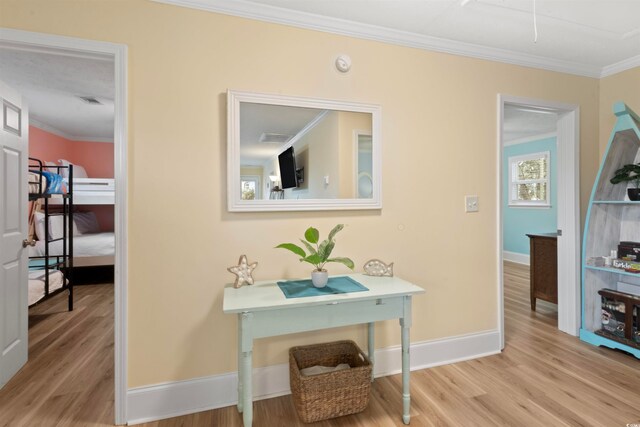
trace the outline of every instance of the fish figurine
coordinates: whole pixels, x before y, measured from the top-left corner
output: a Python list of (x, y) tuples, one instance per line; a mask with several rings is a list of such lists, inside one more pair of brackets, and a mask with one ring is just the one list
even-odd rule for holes
[(393, 277), (393, 262), (387, 265), (383, 261), (376, 259), (372, 259), (365, 263), (364, 267), (363, 267), (366, 275), (375, 276), (388, 276)]

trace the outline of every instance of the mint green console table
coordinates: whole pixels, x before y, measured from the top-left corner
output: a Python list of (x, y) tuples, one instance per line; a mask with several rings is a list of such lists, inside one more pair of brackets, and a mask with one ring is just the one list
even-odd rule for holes
[(369, 289), (368, 291), (331, 295), (287, 299), (274, 281), (263, 281), (237, 289), (230, 285), (224, 288), (223, 312), (238, 315), (238, 410), (242, 413), (245, 427), (251, 426), (253, 416), (252, 397), (252, 356), (254, 339), (315, 330), (368, 323), (368, 353), (370, 360), (374, 364), (374, 325), (376, 321), (399, 319), (401, 329), (403, 398), (403, 422), (408, 425), (410, 420), (409, 361), (409, 331), (411, 324), (411, 311), (412, 295), (424, 293), (422, 288), (396, 277), (374, 277), (361, 274), (348, 275)]

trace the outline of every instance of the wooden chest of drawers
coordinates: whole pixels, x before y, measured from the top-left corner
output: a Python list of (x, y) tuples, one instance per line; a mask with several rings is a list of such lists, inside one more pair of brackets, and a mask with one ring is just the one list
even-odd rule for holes
[(536, 298), (553, 303), (557, 304), (557, 233), (542, 233), (538, 234), (526, 234), (530, 239), (530, 288), (531, 310), (536, 310)]

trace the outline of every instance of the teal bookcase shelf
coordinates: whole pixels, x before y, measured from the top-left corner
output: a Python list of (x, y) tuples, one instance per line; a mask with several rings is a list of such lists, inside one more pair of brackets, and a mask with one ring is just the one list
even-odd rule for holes
[(580, 331), (580, 339), (594, 345), (623, 350), (640, 359), (640, 335), (637, 335), (637, 346), (633, 339), (633, 330), (631, 330), (632, 339), (625, 341), (611, 338), (598, 334), (602, 327), (602, 314), (601, 299), (598, 291), (602, 289), (633, 291), (640, 294), (640, 274), (630, 273), (620, 269), (587, 265), (587, 259), (596, 257), (609, 256), (611, 251), (617, 248), (620, 241), (633, 241), (640, 242), (640, 202), (627, 200), (625, 184), (611, 184), (610, 180), (616, 171), (626, 164), (640, 163), (640, 119), (631, 109), (622, 102), (617, 102), (613, 109), (617, 119), (611, 135), (591, 193), (585, 224), (582, 249), (582, 327)]

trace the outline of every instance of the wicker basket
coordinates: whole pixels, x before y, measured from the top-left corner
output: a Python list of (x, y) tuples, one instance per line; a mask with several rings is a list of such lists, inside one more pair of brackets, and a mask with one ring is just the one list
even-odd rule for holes
[[(289, 350), (290, 384), (293, 398), (296, 409), (302, 421), (308, 423), (360, 412), (367, 407), (370, 395), (372, 364), (353, 341), (347, 340), (314, 345), (294, 347)], [(305, 376), (300, 373), (301, 369), (317, 365), (326, 366), (336, 366), (342, 363), (347, 363), (352, 367), (349, 369), (314, 375)]]

